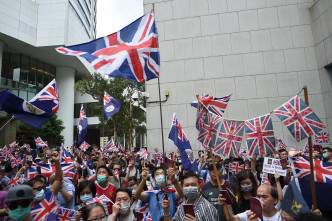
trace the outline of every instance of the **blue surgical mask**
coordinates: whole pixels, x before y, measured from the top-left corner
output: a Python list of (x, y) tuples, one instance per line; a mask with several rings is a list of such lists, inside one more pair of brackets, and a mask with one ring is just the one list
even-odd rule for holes
[(328, 157), (327, 153), (323, 153), (323, 158), (327, 159)]
[(15, 221), (21, 221), (25, 219), (31, 212), (31, 205), (30, 205), (26, 207), (19, 206), (14, 210), (12, 210), (8, 209), (8, 213), (9, 217)]
[(156, 184), (160, 186), (165, 186), (165, 177), (163, 174), (156, 177)]
[(39, 202), (41, 202), (45, 197), (45, 193), (44, 189), (41, 190), (35, 193), (34, 201)]
[(92, 193), (90, 194), (80, 195), (80, 200), (84, 203), (88, 201), (93, 198)]
[(102, 184), (106, 182), (107, 179), (105, 175), (98, 175), (97, 177), (97, 181)]
[(4, 171), (5, 170), (5, 166), (2, 166), (1, 169), (1, 171)]

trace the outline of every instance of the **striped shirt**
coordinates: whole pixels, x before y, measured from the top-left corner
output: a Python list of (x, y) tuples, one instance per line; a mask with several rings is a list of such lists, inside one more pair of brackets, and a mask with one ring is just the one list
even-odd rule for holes
[[(216, 221), (218, 220), (218, 216), (217, 209), (203, 197), (200, 195), (198, 199), (195, 201), (194, 205), (194, 209), (195, 217), (197, 221)], [(181, 204), (172, 220), (179, 221), (183, 221), (184, 219), (185, 214), (184, 211), (183, 204)], [(183, 203), (185, 204), (189, 201), (187, 199), (187, 201)]]

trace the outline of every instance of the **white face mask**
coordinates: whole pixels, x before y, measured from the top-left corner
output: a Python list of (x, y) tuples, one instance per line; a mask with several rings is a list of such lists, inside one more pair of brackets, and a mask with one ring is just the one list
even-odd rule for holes
[(192, 186), (188, 186), (190, 187), (184, 187), (183, 189), (183, 193), (187, 199), (193, 199), (197, 197), (198, 193), (198, 187)]
[(126, 202), (128, 203), (121, 203), (121, 207), (119, 211), (119, 213), (123, 215), (127, 213), (130, 208), (131, 204), (130, 206), (130, 202)]

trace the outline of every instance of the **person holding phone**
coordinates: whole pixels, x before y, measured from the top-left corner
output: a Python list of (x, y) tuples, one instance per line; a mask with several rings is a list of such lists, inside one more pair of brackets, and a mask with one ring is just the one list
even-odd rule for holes
[(132, 193), (131, 189), (121, 187), (123, 188), (118, 188), (115, 194), (115, 201), (113, 206), (112, 207), (112, 213), (110, 217), (109, 221), (131, 221), (135, 220), (135, 217), (133, 211), (131, 210), (131, 206), (133, 202)]
[(187, 200), (178, 207), (177, 211), (173, 218), (171, 219), (169, 214), (170, 202), (167, 198), (163, 200), (162, 204), (164, 211), (163, 217), (165, 221), (175, 220), (176, 221), (207, 221), (218, 221), (218, 213), (216, 208), (210, 203), (200, 194), (202, 189), (198, 175), (192, 172), (189, 172), (184, 175), (183, 184), (183, 193)]

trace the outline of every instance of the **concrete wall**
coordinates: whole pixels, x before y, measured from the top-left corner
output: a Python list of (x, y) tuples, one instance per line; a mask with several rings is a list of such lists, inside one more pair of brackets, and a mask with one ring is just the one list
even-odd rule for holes
[[(160, 77), (162, 94), (166, 91), (170, 91), (169, 100), (163, 106), (164, 134), (166, 141), (168, 134), (172, 116), (175, 111), (194, 149), (199, 150), (201, 146), (197, 140), (198, 133), (195, 127), (196, 110), (188, 104), (195, 99), (196, 94), (208, 93), (221, 97), (231, 93), (232, 97), (224, 116), (231, 119), (245, 120), (268, 113), (284, 103), (297, 94), (303, 86), (308, 86), (310, 106), (326, 125), (328, 117), (324, 103), (324, 97), (326, 93), (320, 79), (321, 76), (316, 54), (317, 48), (314, 41), (312, 20), (310, 10), (314, 2), (309, 0), (172, 0), (144, 0), (145, 11), (149, 11), (154, 3), (158, 31), (160, 36), (161, 70)], [(149, 104), (147, 108), (147, 142), (149, 148), (161, 147), (161, 134), (159, 116), (159, 106)], [(305, 146), (305, 140), (298, 144), (283, 124), (274, 115), (272, 116), (275, 135), (289, 145)], [(150, 95), (149, 101), (158, 100), (157, 80), (151, 80), (145, 84)], [(168, 152), (175, 147), (170, 140), (167, 144)], [(241, 148), (245, 148), (244, 141)]]

